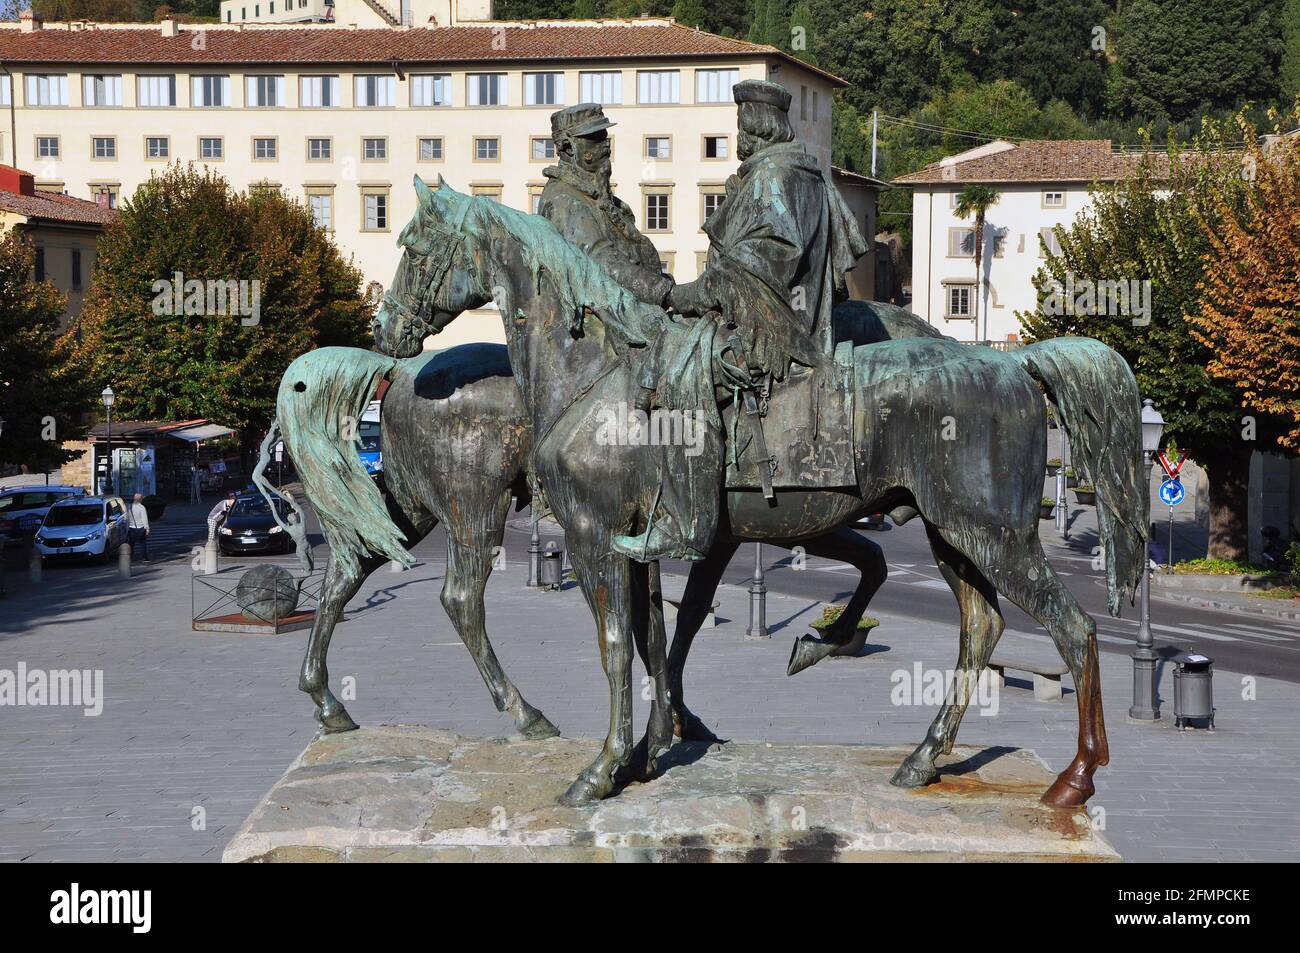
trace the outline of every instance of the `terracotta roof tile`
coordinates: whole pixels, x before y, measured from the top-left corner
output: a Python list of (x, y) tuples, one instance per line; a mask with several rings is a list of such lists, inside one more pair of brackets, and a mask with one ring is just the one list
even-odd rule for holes
[(0, 209), (34, 218), (56, 221), (105, 225), (116, 219), (117, 212), (89, 201), (62, 194), (38, 191), (31, 196), (0, 190)]
[[(1141, 153), (1114, 151), (1109, 140), (1094, 140), (1031, 140), (1018, 143), (1005, 150), (954, 162), (935, 162), (916, 172), (893, 179), (894, 185), (1040, 182), (1086, 182), (1115, 181), (1129, 175)], [(1167, 157), (1158, 156), (1157, 161), (1167, 164)]]
[(540, 21), (528, 24), (490, 23), (480, 26), (356, 29), (334, 25), (235, 28), (217, 25), (203, 29), (205, 43), (197, 50), (192, 41), (196, 27), (185, 25), (175, 37), (163, 36), (157, 24), (99, 25), (70, 31), (65, 24), (50, 24), (29, 33), (12, 27), (0, 29), (0, 60), (10, 63), (219, 64), (337, 63), (346, 64), (497, 62), (562, 59), (579, 60), (622, 59), (635, 57), (774, 56), (829, 77), (836, 85), (845, 85), (843, 80), (796, 60), (778, 49), (699, 31), (665, 21), (639, 24), (624, 21), (594, 25), (571, 25), (563, 21)]

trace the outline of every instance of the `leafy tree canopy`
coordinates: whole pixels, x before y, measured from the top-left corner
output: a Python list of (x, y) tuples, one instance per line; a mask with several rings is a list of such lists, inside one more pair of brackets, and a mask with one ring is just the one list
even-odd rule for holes
[(284, 368), (300, 353), (321, 345), (367, 346), (370, 308), (360, 290), (361, 273), (340, 254), (303, 206), (272, 190), (236, 194), (219, 175), (176, 163), (144, 183), (122, 207), (120, 220), (101, 239), (95, 284), (81, 316), (79, 358), (96, 387), (112, 383), (124, 418), (172, 420), (206, 417), (242, 431), (246, 447), (259, 437), (274, 414), (274, 397)]

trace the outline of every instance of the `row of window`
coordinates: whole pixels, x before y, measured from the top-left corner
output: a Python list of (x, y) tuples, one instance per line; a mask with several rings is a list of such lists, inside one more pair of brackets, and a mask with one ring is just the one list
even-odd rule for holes
[[(643, 136), (643, 158), (667, 161), (672, 158), (672, 136)], [(501, 157), (501, 137), (488, 136), (473, 138), (472, 156), (475, 161), (499, 161)], [(385, 137), (362, 137), (360, 154), (363, 161), (386, 161), (389, 157), (389, 139)], [(332, 137), (309, 137), (306, 141), (306, 157), (308, 161), (332, 161), (334, 157)], [(440, 161), (444, 159), (444, 139), (440, 137), (418, 137), (417, 142), (418, 161)], [(280, 159), (278, 137), (253, 137), (251, 155), (254, 160), (269, 161)], [(98, 160), (111, 160), (119, 157), (117, 136), (92, 136), (91, 141), (91, 157)], [(727, 159), (730, 153), (728, 136), (722, 135), (702, 137), (701, 156), (707, 159)], [(220, 160), (225, 158), (225, 137), (200, 137), (198, 141), (199, 159)], [(171, 159), (170, 140), (168, 136), (145, 136), (144, 157), (148, 159)], [(35, 156), (44, 159), (62, 159), (61, 137), (40, 135), (35, 140)], [(554, 141), (548, 137), (532, 137), (528, 146), (531, 161), (550, 161), (556, 156)]]
[[(680, 70), (641, 70), (637, 72), (637, 104), (680, 104)], [(393, 108), (397, 99), (397, 76), (390, 74), (354, 74), (353, 104), (358, 107)], [(560, 106), (566, 104), (564, 72), (531, 72), (523, 74), (523, 106)], [(452, 106), (452, 74), (409, 74), (409, 105), (415, 108)], [(472, 73), (466, 75), (465, 104), (471, 106), (509, 106), (508, 73)], [(622, 71), (580, 72), (578, 102), (623, 105)], [(26, 74), (25, 83), (27, 106), (69, 106), (68, 74)], [(340, 75), (299, 75), (299, 107), (326, 108), (341, 106)], [(191, 105), (198, 107), (225, 107), (233, 105), (230, 74), (195, 74), (190, 76)], [(245, 75), (245, 106), (257, 108), (287, 107), (284, 74)], [(739, 69), (696, 69), (696, 103), (732, 103), (732, 86), (739, 81)], [(83, 74), (83, 106), (120, 108), (124, 103), (122, 74)], [(137, 75), (137, 105), (143, 107), (171, 107), (177, 105), (177, 78), (175, 74)], [(11, 92), (7, 75), (0, 83), (0, 105), (10, 106)]]

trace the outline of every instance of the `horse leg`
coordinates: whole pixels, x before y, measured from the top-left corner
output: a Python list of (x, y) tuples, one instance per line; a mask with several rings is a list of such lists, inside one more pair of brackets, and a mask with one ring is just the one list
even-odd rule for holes
[(674, 733), (683, 740), (719, 741), (718, 737), (685, 706), (683, 684), (684, 668), (693, 640), (711, 609), (713, 598), (724, 572), (740, 545), (736, 540), (718, 538), (704, 560), (692, 563), (678, 614), (674, 635), (669, 654), (667, 675), (669, 696)]
[(316, 715), (326, 733), (355, 730), (358, 726), (330, 690), (328, 684), (327, 653), (334, 629), (347, 604), (356, 593), (362, 583), (374, 570), (388, 561), (386, 557), (365, 554), (350, 569), (331, 551), (322, 595), (309, 638), (300, 676), (299, 689), (311, 695), (317, 706)]
[(887, 579), (888, 567), (880, 546), (846, 526), (801, 543), (809, 554), (850, 563), (861, 572), (860, 580), (849, 602), (838, 619), (822, 631), (821, 638), (806, 635), (796, 640), (787, 669), (787, 675), (796, 674), (830, 655), (856, 655), (865, 643), (868, 633), (856, 629), (871, 599)]
[[(1043, 802), (1056, 807), (1076, 807), (1085, 803), (1095, 791), (1092, 776), (1097, 768), (1108, 763), (1109, 758), (1100, 691), (1095, 622), (1081, 607), (1053, 570), (1042, 551), (1035, 525), (1017, 539), (990, 534), (965, 555), (975, 561), (985, 577), (995, 581), (999, 592), (1021, 607), (1047, 630), (1074, 679), (1079, 720), (1079, 736), (1076, 756), (1043, 796)], [(943, 529), (944, 539), (955, 546), (959, 543)]]
[(494, 546), (483, 547), (460, 543), (448, 528), (447, 572), (441, 592), (441, 603), (462, 641), (470, 653), (498, 711), (509, 713), (520, 733), (526, 738), (537, 739), (557, 736), (560, 732), (538, 709), (529, 704), (503, 670), (495, 654), (486, 631), (484, 598), (486, 583), (491, 572)]
[(632, 761), (634, 775), (647, 780), (655, 773), (657, 758), (671, 746), (674, 730), (666, 673), (666, 638), (663, 611), (660, 565), (656, 562), (648, 564), (633, 564), (632, 569), (635, 581), (633, 618), (635, 622), (635, 645), (653, 689), (650, 715), (646, 734), (636, 747)]
[(957, 598), (961, 612), (961, 632), (956, 674), (942, 708), (930, 726), (924, 740), (896, 771), (890, 783), (902, 787), (918, 787), (929, 783), (937, 777), (936, 756), (951, 752), (961, 722), (978, 680), (985, 669), (1005, 624), (998, 607), (997, 593), (971, 561), (949, 544), (930, 523), (926, 523), (927, 534), (940, 571)]
[[(561, 798), (561, 804), (579, 806), (612, 794), (616, 785), (616, 774), (630, 762), (632, 754), (632, 690), (631, 669), (633, 634), (633, 610), (631, 561), (621, 556), (609, 554), (609, 541), (579, 535), (570, 530), (570, 559), (596, 623), (596, 635), (602, 663), (609, 685), (610, 717), (607, 737), (599, 755), (576, 779)], [(577, 520), (568, 520), (565, 528), (576, 525)]]

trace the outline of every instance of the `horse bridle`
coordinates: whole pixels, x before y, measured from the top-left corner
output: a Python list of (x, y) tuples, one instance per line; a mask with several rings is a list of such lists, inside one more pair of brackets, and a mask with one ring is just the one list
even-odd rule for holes
[(390, 287), (384, 294), (384, 307), (404, 318), (410, 323), (412, 331), (421, 333), (421, 338), (433, 330), (429, 319), (436, 305), (436, 299), (453, 261), (463, 243), (462, 229), (470, 208), (468, 200), (463, 210), (451, 228), (432, 225), (427, 227), (433, 234), (428, 243), (432, 247), (425, 251), (419, 250), (411, 243), (402, 243), (403, 253), (415, 271), (414, 283), (407, 281), (407, 288), (396, 295)]

